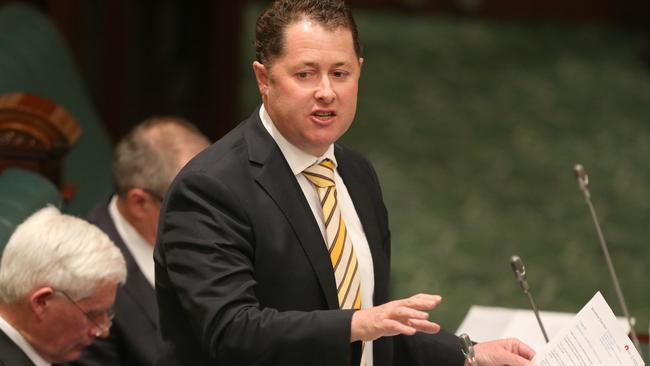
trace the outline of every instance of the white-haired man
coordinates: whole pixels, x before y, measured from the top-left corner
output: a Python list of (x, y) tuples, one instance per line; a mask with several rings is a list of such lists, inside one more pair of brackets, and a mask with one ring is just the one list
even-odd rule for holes
[(49, 365), (78, 359), (83, 348), (87, 346), (96, 338), (108, 336), (112, 317), (111, 307), (114, 301), (117, 287), (126, 281), (126, 266), (121, 252), (103, 232), (93, 225), (81, 219), (63, 214), (56, 207), (48, 206), (33, 214), (17, 227), (7, 243), (0, 261), (0, 365), (7, 366)]

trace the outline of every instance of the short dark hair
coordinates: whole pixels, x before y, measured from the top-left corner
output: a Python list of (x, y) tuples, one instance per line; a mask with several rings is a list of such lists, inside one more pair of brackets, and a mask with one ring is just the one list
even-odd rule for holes
[(209, 140), (200, 132), (196, 126), (181, 117), (171, 116), (153, 116), (135, 126), (117, 145), (114, 152), (112, 168), (113, 172), (113, 179), (117, 194), (122, 197), (132, 188), (146, 188), (160, 197), (164, 196), (171, 182), (177, 173), (177, 168), (179, 157), (183, 151), (199, 151), (209, 144)]
[(358, 57), (361, 57), (361, 48), (356, 24), (349, 6), (342, 0), (275, 0), (257, 20), (256, 27), (255, 48), (257, 61), (268, 66), (284, 51), (285, 30), (288, 26), (299, 20), (306, 19), (314, 21), (327, 29), (347, 28), (351, 31), (355, 51)]

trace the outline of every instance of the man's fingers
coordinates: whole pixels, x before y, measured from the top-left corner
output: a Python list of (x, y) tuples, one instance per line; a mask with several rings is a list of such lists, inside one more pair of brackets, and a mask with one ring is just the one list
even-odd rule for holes
[(440, 330), (440, 326), (436, 323), (431, 322), (426, 320), (412, 319), (411, 318), (408, 322), (409, 325), (414, 328), (418, 331), (427, 333), (431, 334), (438, 333)]
[(479, 364), (487, 366), (498, 366), (502, 365), (521, 366), (532, 366), (531, 361), (535, 354), (534, 350), (525, 344), (514, 338), (510, 338), (480, 343), (475, 346), (476, 353)]
[(402, 306), (395, 309), (389, 316), (390, 318), (398, 320), (405, 321), (409, 319), (426, 319), (430, 316), (428, 313), (410, 308)]
[(500, 359), (501, 364), (515, 366), (531, 366), (532, 362), (529, 360), (516, 354), (504, 352), (502, 356)]
[(443, 299), (438, 295), (418, 294), (405, 299), (397, 300), (375, 307), (355, 312), (352, 318), (351, 331), (351, 340), (373, 340), (385, 336), (389, 336), (399, 334), (412, 335), (419, 331), (430, 333), (437, 333), (440, 329), (439, 325), (428, 321), (429, 314), (425, 311), (434, 309)]
[(523, 357), (529, 360), (532, 360), (536, 353), (531, 347), (524, 343), (516, 339), (514, 339), (513, 351)]
[(416, 333), (416, 329), (406, 324), (390, 319), (385, 319), (383, 326), (384, 330), (383, 332), (383, 336), (390, 336), (400, 334), (408, 335), (412, 335)]
[(421, 310), (432, 310), (442, 301), (442, 297), (438, 295), (422, 294), (418, 294), (405, 299), (397, 301), (402, 305), (411, 308)]

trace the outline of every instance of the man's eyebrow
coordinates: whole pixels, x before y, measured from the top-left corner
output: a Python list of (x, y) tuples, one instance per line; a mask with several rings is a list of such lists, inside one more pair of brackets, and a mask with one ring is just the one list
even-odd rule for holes
[[(320, 66), (317, 62), (307, 61), (309, 62), (303, 62), (302, 65), (316, 68), (320, 68), (321, 64)], [(333, 67), (339, 67), (344, 66), (348, 64), (348, 62), (338, 62), (334, 64), (333, 63)]]

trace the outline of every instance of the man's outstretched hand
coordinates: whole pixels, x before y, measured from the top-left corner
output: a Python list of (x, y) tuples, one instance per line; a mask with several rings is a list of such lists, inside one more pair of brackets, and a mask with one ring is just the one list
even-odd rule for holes
[(362, 340), (363, 341), (369, 341), (386, 336), (391, 336), (399, 334), (412, 335), (418, 331), (428, 333), (436, 333), (441, 329), (438, 324), (428, 321), (429, 314), (426, 311), (434, 309), (443, 299), (438, 295), (418, 294), (408, 298), (389, 302), (381, 305), (366, 309), (360, 310), (355, 312), (352, 318), (351, 331), (351, 342)]
[[(510, 338), (478, 343), (474, 347), (477, 362), (479, 366), (533, 366), (531, 361), (535, 354), (534, 350), (524, 343), (514, 338)], [(469, 365), (466, 361), (465, 366)]]

